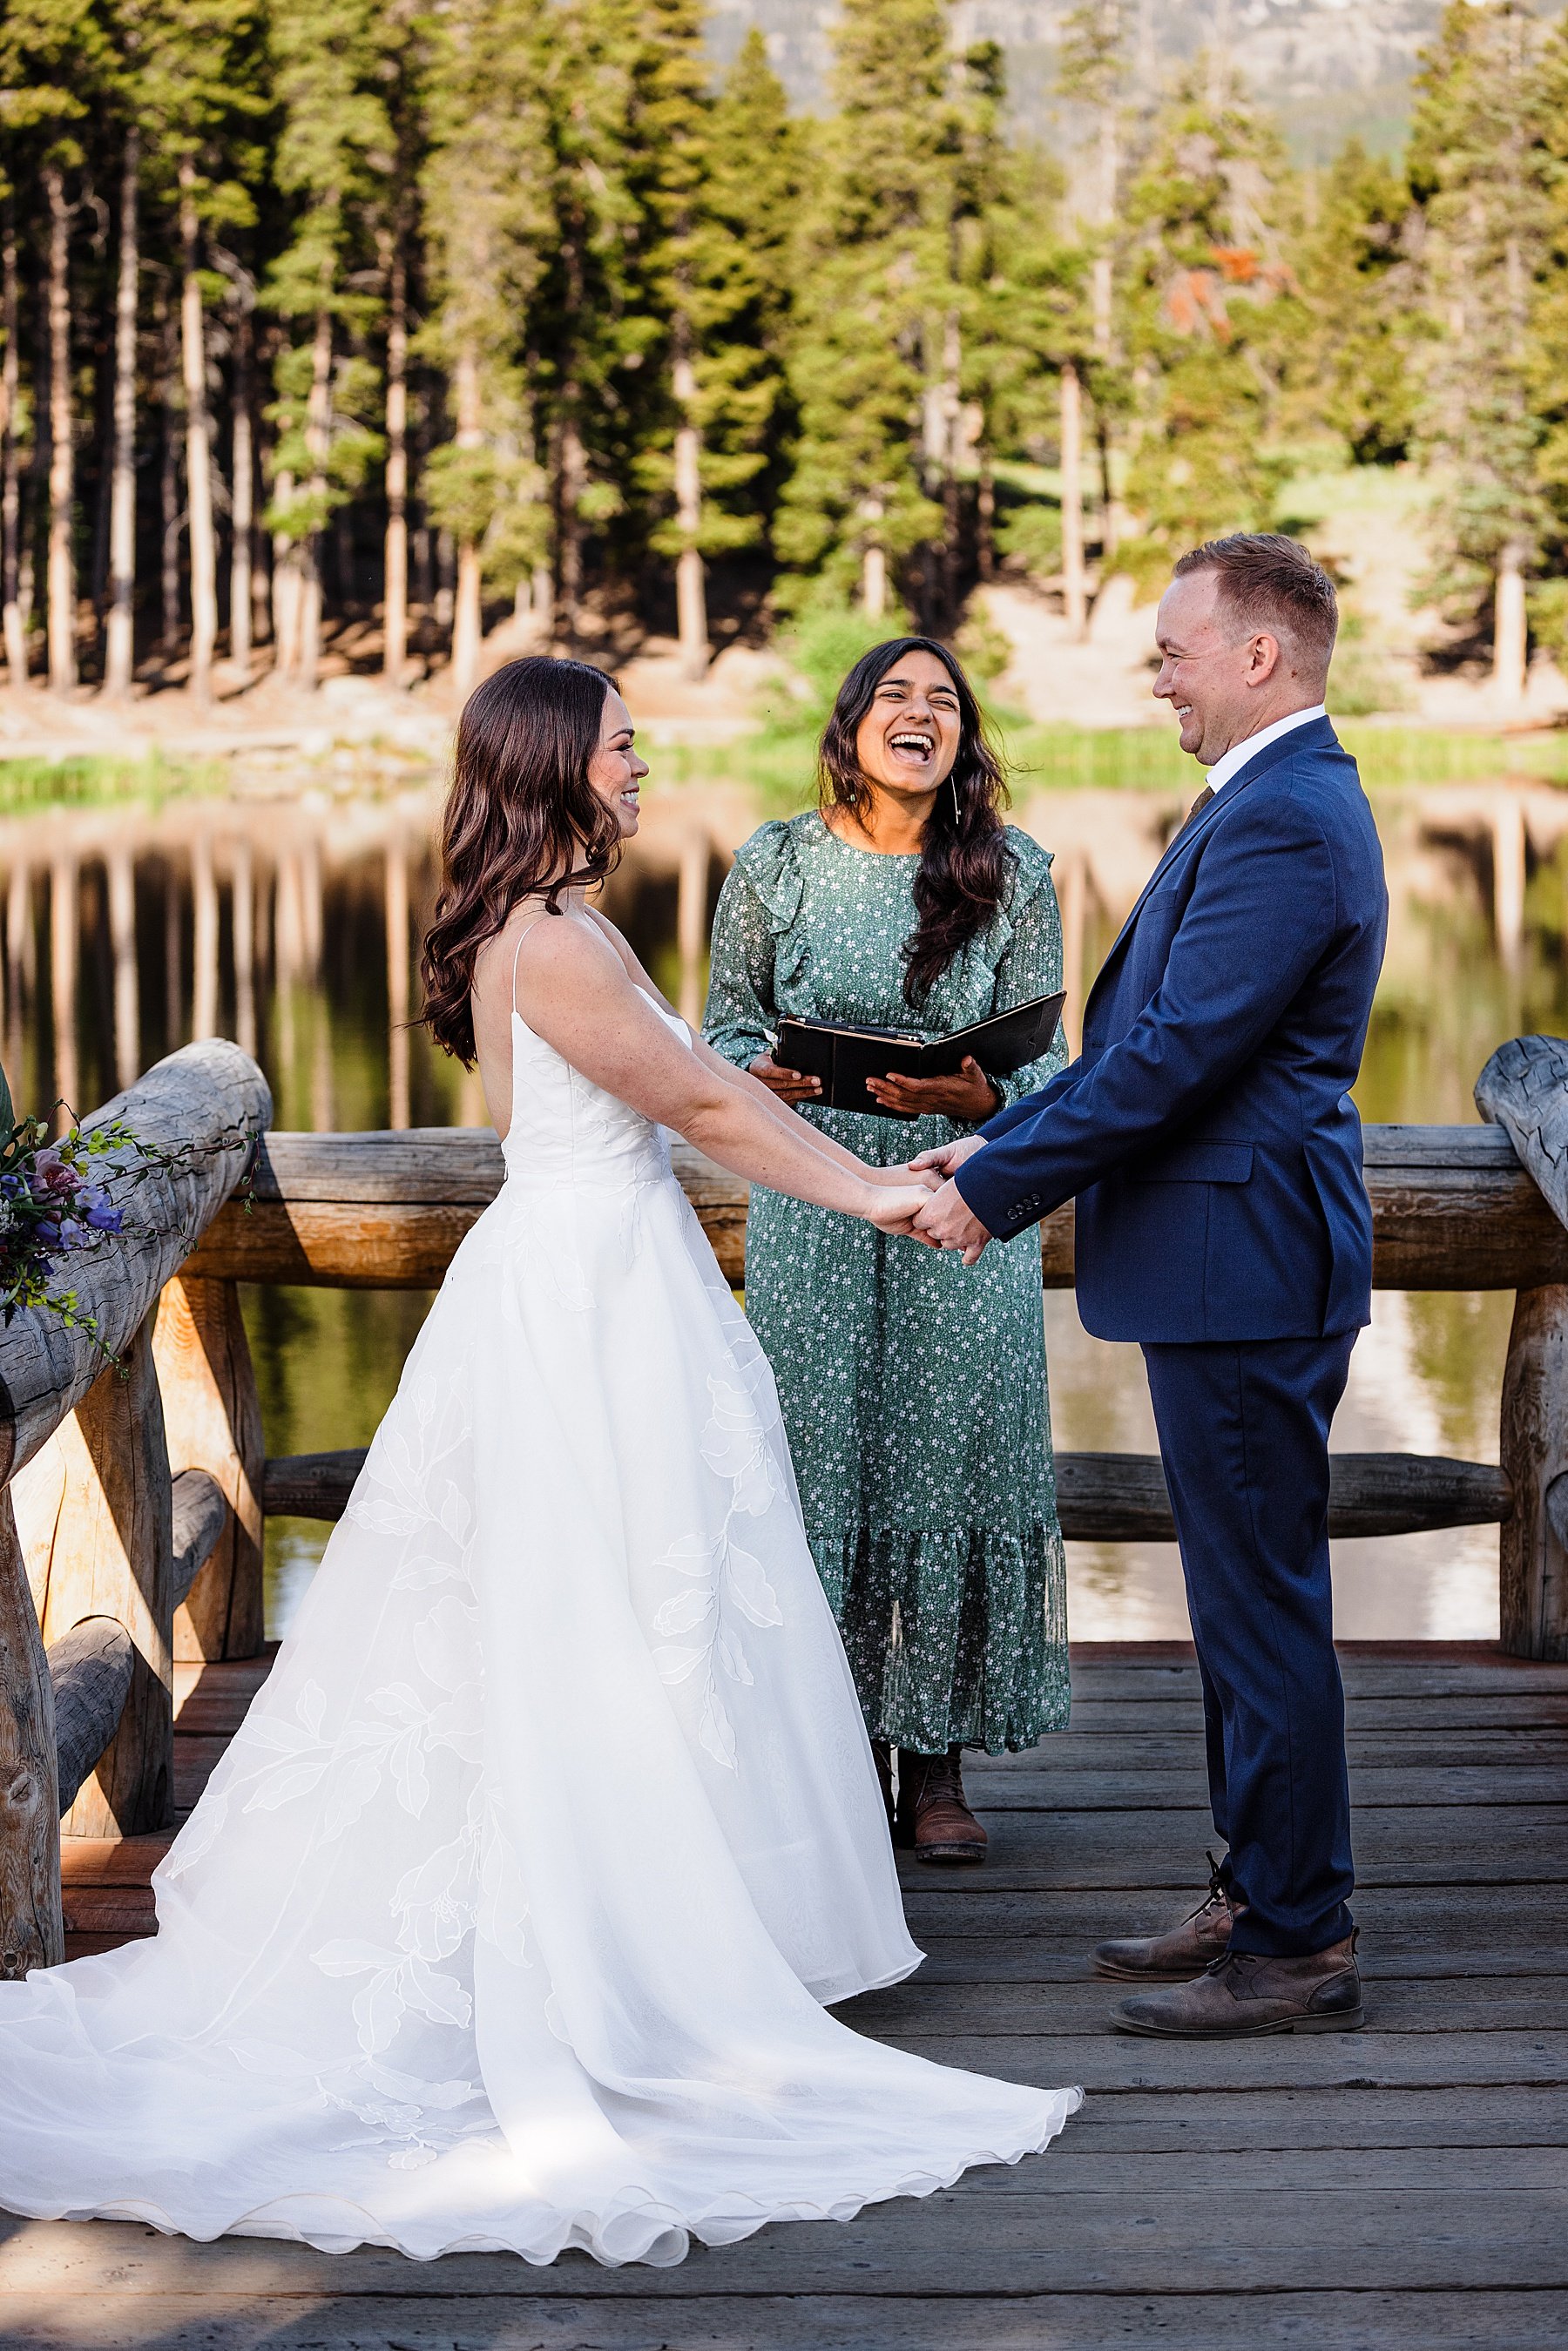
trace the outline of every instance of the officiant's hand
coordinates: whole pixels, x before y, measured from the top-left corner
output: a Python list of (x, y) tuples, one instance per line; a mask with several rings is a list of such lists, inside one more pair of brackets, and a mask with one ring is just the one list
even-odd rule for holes
[(758, 1078), (783, 1101), (792, 1105), (820, 1100), (822, 1090), (821, 1078), (787, 1069), (777, 1063), (769, 1054), (764, 1054), (757, 1058), (748, 1065), (750, 1073)]
[(923, 1078), (892, 1075), (866, 1079), (866, 1091), (884, 1108), (902, 1114), (940, 1115), (964, 1124), (977, 1124), (993, 1116), (1001, 1105), (1000, 1093), (972, 1055), (966, 1057), (956, 1075)]

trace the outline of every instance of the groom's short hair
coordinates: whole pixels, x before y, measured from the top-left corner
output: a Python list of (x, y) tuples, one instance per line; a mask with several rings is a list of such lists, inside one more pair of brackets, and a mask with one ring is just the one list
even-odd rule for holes
[(1207, 542), (1180, 557), (1173, 569), (1176, 577), (1205, 569), (1218, 574), (1218, 592), (1228, 611), (1248, 631), (1263, 631), (1281, 639), (1301, 668), (1326, 675), (1337, 632), (1339, 609), (1332, 579), (1298, 541), (1281, 533), (1239, 533)]

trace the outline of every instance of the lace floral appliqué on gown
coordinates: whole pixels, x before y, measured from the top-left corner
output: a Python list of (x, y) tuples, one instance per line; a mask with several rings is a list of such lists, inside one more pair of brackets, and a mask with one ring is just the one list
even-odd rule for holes
[(937, 2067), (856, 2036), (821, 2006), (907, 1974), (919, 1959), (906, 1933), (868, 1746), (844, 1657), (804, 1539), (770, 1373), (678, 1187), (659, 1130), (582, 1080), (514, 1018), (514, 1111), (504, 1190), (462, 1245), (276, 1668), (156, 1877), (157, 1938), (0, 1987), (0, 2204), (23, 2214), (126, 2217), (200, 2238), (236, 2232), (302, 2239), (331, 2251), (373, 2241), (424, 2259), (458, 2247), (668, 2262), (780, 2218), (848, 2216), (869, 2199), (936, 2189), (969, 2165), (1043, 2147), (1078, 2101)]

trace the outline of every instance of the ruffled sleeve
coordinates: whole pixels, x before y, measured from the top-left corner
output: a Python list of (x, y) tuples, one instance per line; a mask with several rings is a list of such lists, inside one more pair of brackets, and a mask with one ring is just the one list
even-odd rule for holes
[[(1009, 825), (1006, 838), (1015, 863), (1014, 880), (995, 921), (1001, 946), (995, 967), (994, 1009), (999, 1011), (1058, 991), (1062, 986), (1062, 935), (1059, 907), (1051, 874), (1051, 854), (1028, 834)], [(1008, 1076), (993, 1078), (1004, 1108), (1038, 1091), (1068, 1060), (1067, 1045), (1060, 1030), (1045, 1055)]]
[(790, 822), (776, 821), (764, 825), (742, 845), (721, 892), (713, 931), (709, 985), (703, 1026), (705, 1040), (720, 1054), (742, 1068), (769, 1050), (777, 1019), (774, 982), (778, 942), (799, 914), (804, 888)]

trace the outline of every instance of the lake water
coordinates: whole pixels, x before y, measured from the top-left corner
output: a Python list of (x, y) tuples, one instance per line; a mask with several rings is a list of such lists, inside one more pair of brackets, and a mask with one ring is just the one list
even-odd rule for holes
[[(480, 1122), (477, 1087), (409, 1027), (413, 947), (434, 889), (432, 786), (401, 791), (170, 801), (161, 808), (57, 812), (0, 823), (5, 975), (5, 1063), (19, 1105), (103, 1101), (124, 1078), (193, 1034), (226, 1033), (256, 1050), (274, 1088), (277, 1125), (322, 1130)], [(1568, 1029), (1568, 794), (1506, 786), (1448, 788), (1378, 799), (1393, 904), (1390, 948), (1357, 1098), (1367, 1119), (1440, 1123), (1475, 1119), (1469, 1089), (1490, 1052), (1509, 1035)], [(1499, 1389), (1512, 1301), (1505, 1295), (1377, 1293), (1333, 1436), (1337, 1448), (1441, 1453), (1495, 1462)], [(365, 1444), (384, 1408), (429, 1301), (423, 1294), (254, 1290), (246, 1301), (270, 1454)], [(610, 907), (676, 1000), (701, 1001), (703, 925), (731, 845), (758, 812), (687, 786), (649, 795), (644, 837), (613, 885)], [(1346, 1637), (1492, 1637), (1497, 1630), (1497, 1532), (1479, 1528), (1335, 1545), (1338, 1625)], [(1081, 996), (1176, 810), (1135, 794), (1038, 794), (1023, 819), (1058, 855), (1071, 961)], [(1059, 1449), (1154, 1451), (1154, 1433), (1139, 1353), (1087, 1336), (1067, 1292), (1045, 1297), (1053, 1430)], [(1168, 1638), (1186, 1631), (1174, 1546), (1069, 1545), (1071, 1625), (1079, 1638)], [(325, 1528), (277, 1520), (268, 1525), (269, 1619), (279, 1632), (321, 1552)]]

